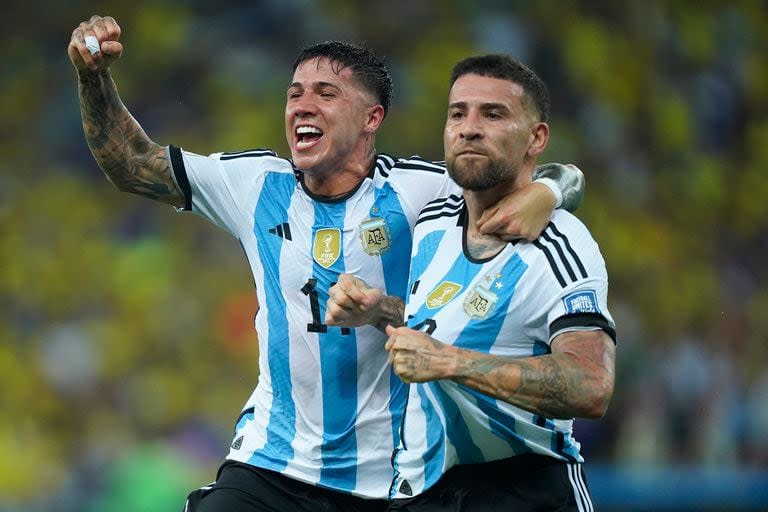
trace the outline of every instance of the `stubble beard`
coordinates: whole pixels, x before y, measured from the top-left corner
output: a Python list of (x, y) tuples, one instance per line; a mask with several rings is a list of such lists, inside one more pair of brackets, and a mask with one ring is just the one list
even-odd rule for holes
[(483, 191), (491, 189), (504, 182), (514, 175), (514, 172), (502, 166), (495, 162), (491, 162), (485, 165), (467, 163), (467, 164), (457, 163), (455, 158), (452, 162), (447, 162), (447, 167), (449, 175), (455, 182), (465, 190), (476, 191)]

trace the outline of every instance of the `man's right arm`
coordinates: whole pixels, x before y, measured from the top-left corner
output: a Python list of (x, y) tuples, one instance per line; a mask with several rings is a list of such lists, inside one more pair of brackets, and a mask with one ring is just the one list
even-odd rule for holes
[[(108, 178), (119, 190), (137, 194), (182, 208), (185, 203), (184, 196), (174, 179), (167, 149), (151, 140), (121, 101), (109, 70), (109, 65), (120, 57), (123, 47), (119, 42), (120, 28), (112, 17), (93, 16), (89, 21), (81, 23), (73, 32), (67, 52), (77, 72), (80, 104), (84, 132), (89, 147), (97, 162)], [(96, 37), (99, 50), (93, 53), (85, 46), (88, 37)]]

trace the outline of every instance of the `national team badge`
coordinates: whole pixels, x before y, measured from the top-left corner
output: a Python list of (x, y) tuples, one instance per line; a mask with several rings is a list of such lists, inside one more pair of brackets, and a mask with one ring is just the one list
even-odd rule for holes
[(390, 247), (391, 239), (389, 227), (384, 218), (370, 218), (360, 224), (358, 228), (363, 250), (370, 255), (379, 255), (385, 252)]
[(473, 319), (479, 320), (485, 318), (494, 306), (498, 299), (497, 295), (481, 285), (477, 285), (472, 291), (465, 300), (463, 306), (466, 313)]
[(426, 297), (426, 304), (427, 308), (432, 309), (438, 308), (443, 306), (452, 300), (458, 293), (462, 289), (462, 285), (448, 281), (443, 281)]
[(313, 259), (324, 268), (328, 268), (338, 260), (341, 250), (341, 231), (337, 228), (324, 228), (316, 231), (313, 246)]

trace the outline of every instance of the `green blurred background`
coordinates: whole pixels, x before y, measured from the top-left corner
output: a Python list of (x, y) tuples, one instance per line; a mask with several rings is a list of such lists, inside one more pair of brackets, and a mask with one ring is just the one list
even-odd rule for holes
[(287, 156), (282, 115), (292, 60), (303, 45), (330, 38), (364, 42), (389, 62), (397, 88), (394, 103), (376, 147), (387, 153), (441, 159), (448, 72), (455, 60), (480, 52), (508, 52), (533, 66), (550, 85), (553, 100), (552, 139), (542, 161), (576, 162), (587, 175), (587, 194), (579, 213), (601, 246), (610, 273), (610, 305), (619, 330), (617, 393), (604, 420), (576, 422), (597, 504), (601, 510), (768, 510), (768, 291), (766, 275), (768, 249), (768, 4), (764, 2), (671, 1), (667, 2), (416, 0), (116, 1), (62, 1), (46, 6), (14, 0), (4, 2), (0, 29), (0, 511), (160, 511), (181, 509), (186, 491), (212, 480), (227, 449), (234, 420), (255, 383), (257, 372), (253, 282), (237, 241), (200, 219), (113, 189), (92, 159), (82, 135), (74, 74), (65, 52), (72, 29), (95, 13), (115, 16), (123, 30), (124, 56), (112, 69), (124, 102), (154, 140), (200, 153), (268, 146)]

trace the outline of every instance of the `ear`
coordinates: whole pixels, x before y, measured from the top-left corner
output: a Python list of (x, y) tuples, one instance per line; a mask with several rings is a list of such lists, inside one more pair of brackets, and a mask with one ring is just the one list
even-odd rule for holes
[(363, 131), (366, 133), (375, 133), (379, 128), (385, 116), (384, 109), (382, 105), (375, 105), (370, 107), (367, 114), (366, 123)]
[(538, 122), (533, 126), (531, 134), (532, 134), (528, 150), (528, 155), (533, 157), (537, 156), (543, 152), (547, 145), (549, 137), (549, 127), (547, 123), (542, 122)]

